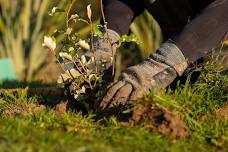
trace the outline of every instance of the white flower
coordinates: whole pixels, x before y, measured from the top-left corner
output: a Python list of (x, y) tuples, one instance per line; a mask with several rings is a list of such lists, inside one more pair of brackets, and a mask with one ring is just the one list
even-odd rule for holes
[(84, 40), (79, 40), (78, 44), (79, 44), (80, 47), (86, 50), (90, 50), (90, 45)]
[(76, 92), (79, 96), (79, 94), (84, 94), (86, 91), (86, 89), (83, 85), (82, 88), (81, 88), (77, 90), (76, 91)]
[(72, 70), (68, 70), (64, 72), (66, 73), (62, 73), (59, 77), (57, 81), (57, 83), (61, 84), (62, 83), (66, 82), (68, 80), (79, 77), (80, 76), (82, 75), (75, 69), (70, 69)]
[(86, 62), (86, 58), (83, 54), (81, 57), (81, 60), (82, 64), (86, 64), (87, 60)]
[(51, 16), (53, 16), (56, 11), (58, 8), (59, 7), (53, 7), (51, 11), (52, 12), (48, 14)]
[(72, 61), (73, 59), (71, 55), (65, 52), (60, 52), (59, 55), (60, 57), (68, 60)]
[(66, 32), (65, 33), (66, 35), (70, 35), (73, 29), (71, 28), (67, 28)]
[(72, 19), (79, 18), (79, 15), (77, 14), (73, 14), (72, 16), (71, 14), (70, 21)]
[(76, 99), (80, 96), (78, 94), (74, 94), (74, 98)]
[(70, 47), (68, 50), (69, 52), (73, 52), (74, 51), (74, 47)]
[(72, 78), (70, 77), (69, 73), (64, 73), (60, 75), (57, 81), (58, 85), (59, 84), (63, 83), (70, 79)]
[(53, 51), (56, 49), (56, 43), (54, 39), (48, 36), (44, 36), (44, 41), (42, 45), (42, 46), (47, 48)]
[(57, 7), (53, 7), (50, 13), (48, 14), (51, 16), (53, 16), (55, 13), (60, 12), (58, 13), (62, 12), (65, 12), (65, 10)]
[(92, 56), (91, 58), (91, 62), (95, 62), (95, 57)]
[(83, 85), (80, 91), (80, 93), (85, 93), (86, 91), (86, 89)]
[(69, 73), (72, 77), (76, 78), (80, 76), (81, 76), (80, 72), (75, 69), (71, 69), (69, 72)]

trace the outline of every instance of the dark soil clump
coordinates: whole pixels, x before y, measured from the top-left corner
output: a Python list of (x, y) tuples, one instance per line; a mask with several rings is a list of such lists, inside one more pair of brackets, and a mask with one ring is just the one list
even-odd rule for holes
[(130, 120), (131, 124), (134, 125), (138, 125), (150, 128), (155, 129), (160, 133), (161, 133), (165, 135), (169, 135), (170, 134), (173, 138), (182, 137), (187, 137), (189, 134), (189, 129), (185, 126), (180, 117), (175, 115), (171, 112), (154, 104), (150, 103), (142, 103), (144, 104), (139, 104), (134, 108), (132, 117)]

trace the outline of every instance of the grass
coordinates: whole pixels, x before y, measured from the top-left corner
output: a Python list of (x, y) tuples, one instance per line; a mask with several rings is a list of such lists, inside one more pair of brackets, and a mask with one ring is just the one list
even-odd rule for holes
[[(37, 110), (32, 106), (31, 111), (22, 108), (24, 104), (33, 105), (37, 105), (41, 102), (43, 103), (47, 101), (46, 97), (28, 96), (25, 90), (14, 95), (10, 94), (6, 94), (0, 97), (0, 151), (7, 152), (16, 151), (14, 152), (47, 151), (60, 152), (64, 151), (86, 152), (107, 151), (105, 152), (122, 151), (160, 151), (171, 151), (175, 152), (182, 151), (228, 151), (228, 119), (218, 115), (215, 115), (213, 111), (228, 104), (228, 77), (220, 75), (221, 68), (215, 64), (208, 63), (197, 69), (201, 72), (201, 76), (193, 86), (188, 82), (184, 85), (180, 85), (173, 91), (170, 90), (165, 93), (152, 93), (142, 99), (146, 102), (155, 102), (166, 108), (172, 109), (176, 113), (180, 115), (191, 131), (191, 135), (186, 138), (174, 139), (170, 136), (165, 136), (158, 133), (154, 130), (138, 126), (131, 127), (118, 121), (116, 117), (105, 118), (102, 120), (95, 121), (93, 113), (85, 116), (80, 113), (70, 111), (60, 114), (50, 107), (41, 110)], [(7, 114), (7, 110), (13, 112)], [(18, 112), (18, 107), (22, 107)]]

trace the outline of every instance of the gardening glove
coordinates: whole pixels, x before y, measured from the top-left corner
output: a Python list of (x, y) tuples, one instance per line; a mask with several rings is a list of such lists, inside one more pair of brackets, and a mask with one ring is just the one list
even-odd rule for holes
[(141, 97), (145, 94), (149, 92), (151, 88), (155, 89), (162, 89), (167, 87), (177, 76), (181, 76), (187, 67), (187, 61), (179, 48), (171, 41), (167, 41), (153, 54), (147, 59), (139, 65), (133, 66), (125, 70), (121, 75), (118, 81), (114, 83), (109, 87), (107, 92), (101, 102), (99, 108), (101, 111), (111, 109), (109, 108), (123, 107), (123, 108), (129, 105), (132, 105), (133, 101)]
[(92, 70), (95, 70), (100, 73), (108, 69), (112, 66), (114, 57), (116, 53), (116, 51), (119, 46), (118, 42), (120, 37), (119, 34), (112, 30), (108, 29), (107, 31), (102, 38), (98, 37), (99, 36), (94, 36), (92, 40), (92, 45), (91, 47), (92, 51), (86, 53), (84, 56), (88, 59), (94, 58), (94, 62), (88, 65), (88, 68)]
[[(111, 67), (113, 63), (113, 59), (116, 53), (116, 51), (119, 46), (118, 42), (120, 37), (119, 34), (112, 30), (108, 29), (106, 33), (105, 33), (103, 37), (93, 36), (92, 41), (91, 51), (86, 52), (86, 53), (81, 55), (81, 63), (88, 69), (89, 73), (101, 73)], [(77, 68), (76, 68), (74, 63), (70, 62), (64, 65), (64, 73), (62, 73), (59, 77), (57, 82), (60, 83), (68, 81), (70, 79), (78, 77), (79, 74)], [(83, 71), (81, 64), (76, 63), (81, 71)], [(63, 57), (66, 58), (68, 57)]]

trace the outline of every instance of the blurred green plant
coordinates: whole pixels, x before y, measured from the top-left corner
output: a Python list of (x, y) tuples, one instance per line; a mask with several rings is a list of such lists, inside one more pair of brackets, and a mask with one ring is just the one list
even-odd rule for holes
[[(108, 34), (106, 34), (107, 28), (107, 23), (105, 20), (103, 9), (101, 9), (101, 15), (104, 21), (104, 25), (94, 23), (92, 18), (93, 12), (91, 7), (92, 5), (88, 3), (86, 10), (86, 15), (82, 16), (77, 13), (72, 12), (72, 8), (76, 3), (76, 1), (69, 1), (69, 6), (65, 8), (59, 7), (53, 7), (49, 14), (49, 15), (54, 17), (59, 14), (64, 14), (64, 18), (61, 22), (65, 22), (65, 26), (60, 29), (56, 29), (49, 37), (48, 35), (44, 36), (44, 41), (42, 45), (54, 56), (55, 56), (59, 66), (62, 71), (57, 81), (61, 86), (64, 86), (75, 99), (84, 103), (86, 98), (92, 94), (97, 94), (96, 92), (97, 88), (102, 87), (103, 83), (102, 77), (104, 73), (100, 68), (109, 62), (113, 65), (112, 72), (114, 76), (115, 70), (115, 53), (111, 54), (110, 60), (99, 59), (95, 53), (97, 51), (95, 47), (96, 47), (97, 43), (95, 39), (99, 39), (99, 41), (108, 41), (110, 46), (114, 45)], [(81, 31), (75, 31), (74, 29), (79, 23), (83, 23), (90, 28), (86, 39), (83, 39), (82, 35), (79, 32)], [(117, 43), (120, 45), (125, 42), (138, 42), (134, 35), (123, 35)], [(57, 40), (56, 34), (61, 38)], [(91, 53), (91, 56), (84, 54), (86, 53)], [(102, 0), (100, 0), (100, 4), (102, 7)]]
[(45, 30), (44, 26), (43, 21), (45, 17), (45, 14), (50, 3), (50, 1), (38, 0), (16, 0), (18, 1), (12, 0), (1, 0), (0, 3), (1, 8), (0, 25), (1, 34), (0, 41), (0, 57), (7, 57), (11, 58), (14, 64), (15, 70), (16, 70), (17, 78), (21, 80), (31, 80), (34, 75), (47, 61), (47, 55), (46, 51), (42, 51), (43, 49), (41, 45), (40, 45), (42, 41), (44, 32)]
[(140, 63), (141, 61), (149, 56), (154, 51), (159, 47), (163, 40), (162, 34), (161, 30), (159, 26), (152, 16), (146, 10), (145, 12), (135, 19), (135, 20), (131, 25), (130, 32), (132, 33), (133, 39), (137, 40), (137, 44), (135, 43), (127, 43), (120, 48), (121, 51), (117, 54), (116, 63), (116, 74), (115, 78), (119, 78), (118, 77), (123, 69), (124, 70), (126, 67)]
[(131, 30), (136, 36), (136, 37), (140, 43), (139, 44), (139, 48), (141, 56), (144, 58), (148, 57), (153, 51), (159, 47), (162, 41), (162, 37), (161, 30), (159, 26), (151, 15), (146, 11), (139, 17), (137, 18), (136, 19), (132, 24), (131, 26)]
[[(0, 58), (8, 57), (12, 59), (14, 66), (16, 70), (17, 78), (20, 80), (31, 80), (45, 69), (50, 62), (50, 56), (48, 59), (48, 52), (41, 46), (43, 39), (44, 33), (49, 33), (53, 32), (56, 28), (60, 28), (64, 26), (64, 22), (61, 21), (64, 20), (64, 16), (62, 14), (58, 14), (54, 20), (49, 17), (48, 14), (49, 11), (53, 6), (58, 7), (65, 8), (69, 5), (69, 1), (47, 0), (1, 0), (0, 3)], [(81, 0), (77, 0), (77, 2), (72, 8), (72, 13), (76, 12), (80, 14), (85, 14), (84, 8), (91, 0), (87, 1)], [(88, 34), (89, 30), (89, 26), (85, 26), (84, 24), (81, 24), (74, 28), (74, 30), (77, 31), (84, 36)], [(96, 11), (95, 16), (93, 20), (97, 20), (97, 18), (99, 11)], [(96, 1), (90, 2), (97, 8)], [(61, 36), (56, 38), (61, 39)]]
[[(0, 58), (7, 57), (11, 58), (14, 64), (16, 71), (18, 80), (30, 80), (42, 70), (51, 61), (48, 58), (48, 53), (43, 49), (41, 45), (44, 33), (48, 33), (53, 32), (56, 26), (61, 27), (65, 23), (59, 22), (65, 18), (60, 15), (51, 21), (50, 18), (47, 18), (48, 10), (54, 6), (61, 6), (61, 8), (65, 8), (69, 3), (66, 1), (28, 0), (1, 0), (0, 3)], [(137, 39), (141, 42), (138, 48), (141, 56), (144, 58), (146, 57), (154, 50), (159, 46), (162, 39), (161, 34), (159, 27), (147, 11), (144, 14), (135, 20), (131, 27), (132, 32), (135, 34)], [(78, 0), (76, 5), (74, 6), (71, 13), (75, 13), (75, 11), (83, 16), (85, 15), (85, 7), (90, 1), (86, 2), (81, 0)], [(89, 30), (90, 32), (90, 27), (82, 24), (76, 27), (73, 27), (73, 30), (80, 34), (83, 37), (88, 36)], [(91, 1), (95, 14), (93, 19), (94, 23), (98, 24), (99, 8), (97, 2)]]

